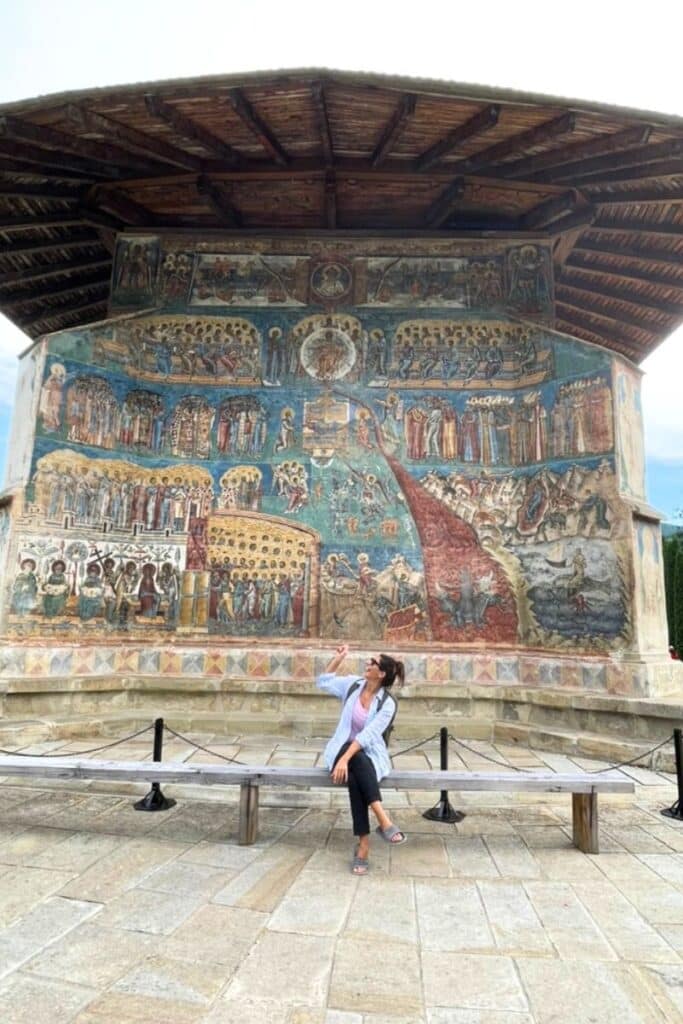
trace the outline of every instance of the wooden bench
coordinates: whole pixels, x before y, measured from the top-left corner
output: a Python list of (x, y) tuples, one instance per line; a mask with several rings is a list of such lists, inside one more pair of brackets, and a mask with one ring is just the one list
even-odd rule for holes
[[(0, 776), (30, 776), (55, 779), (75, 779), (109, 781), (131, 781), (164, 784), (175, 783), (205, 785), (240, 785), (239, 844), (244, 845), (255, 843), (258, 831), (259, 790), (261, 786), (290, 786), (312, 788), (336, 788), (325, 768), (309, 768), (157, 762), (116, 762), (73, 757), (55, 758), (0, 756)], [(573, 844), (585, 853), (598, 853), (598, 793), (634, 793), (634, 782), (615, 772), (597, 774), (537, 772), (486, 772), (405, 770), (395, 769), (381, 783), (383, 789), (405, 790), (454, 791), (564, 792), (572, 794)]]

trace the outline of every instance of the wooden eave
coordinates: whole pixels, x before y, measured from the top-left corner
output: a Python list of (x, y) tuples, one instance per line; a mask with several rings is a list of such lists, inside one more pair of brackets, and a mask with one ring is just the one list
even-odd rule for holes
[(218, 238), (253, 234), (397, 236), (461, 239), (501, 237), (506, 239), (547, 238), (555, 250), (557, 328), (641, 361), (683, 320), (683, 120), (672, 116), (474, 86), (416, 79), (310, 69), (131, 85), (43, 97), (0, 107), (0, 309), (31, 336), (101, 319), (108, 307), (108, 276), (116, 231), (201, 231)]

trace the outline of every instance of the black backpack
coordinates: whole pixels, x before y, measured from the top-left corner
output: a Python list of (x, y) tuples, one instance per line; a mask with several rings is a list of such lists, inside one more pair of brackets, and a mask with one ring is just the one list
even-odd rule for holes
[[(394, 712), (388, 725), (382, 734), (384, 742), (388, 747), (394, 726), (394, 722), (397, 714), (397, 701), (394, 695), (390, 693), (388, 689), (384, 688), (379, 700), (378, 711), (382, 708), (388, 697), (391, 697), (394, 702)], [(360, 689), (364, 681), (363, 679), (359, 678), (350, 687), (345, 696), (343, 703), (345, 705), (353, 694)]]

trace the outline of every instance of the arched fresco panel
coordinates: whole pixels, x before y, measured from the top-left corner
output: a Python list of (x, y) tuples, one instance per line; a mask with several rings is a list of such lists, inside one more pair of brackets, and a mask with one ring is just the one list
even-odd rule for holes
[[(621, 497), (625, 486), (638, 493), (638, 452), (616, 450), (612, 362), (604, 351), (549, 330), (553, 286), (548, 253), (542, 243), (511, 247), (483, 242), (455, 254), (440, 243), (414, 243), (414, 254), (348, 241), (327, 255), (321, 242), (270, 251), (264, 241), (222, 252), (149, 238), (121, 240), (114, 279), (114, 306), (154, 305), (156, 310), (50, 336), (40, 378), (31, 473), (15, 515), (8, 549), (9, 573), (3, 596), (5, 630), (26, 634), (176, 631), (211, 638), (296, 637), (564, 651), (605, 651), (628, 647), (633, 633), (630, 511)], [(632, 410), (638, 398), (631, 369), (618, 370), (618, 402)]]

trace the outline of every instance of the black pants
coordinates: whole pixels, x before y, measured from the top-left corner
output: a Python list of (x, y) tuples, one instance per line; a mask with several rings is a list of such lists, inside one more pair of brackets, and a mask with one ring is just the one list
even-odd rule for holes
[[(361, 836), (369, 834), (370, 828), (368, 808), (371, 803), (381, 800), (381, 795), (374, 765), (365, 752), (360, 750), (348, 761), (348, 779), (347, 784), (350, 801), (353, 824), (353, 832), (355, 836)], [(335, 760), (335, 765), (351, 744), (348, 740), (340, 749)]]

